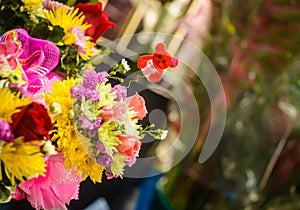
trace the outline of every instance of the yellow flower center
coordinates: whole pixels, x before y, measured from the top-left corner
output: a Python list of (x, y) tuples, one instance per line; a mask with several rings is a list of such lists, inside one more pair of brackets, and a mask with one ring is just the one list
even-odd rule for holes
[(66, 33), (64, 37), (63, 36), (63, 41), (65, 45), (71, 45), (75, 43), (76, 41), (76, 35), (73, 33)]

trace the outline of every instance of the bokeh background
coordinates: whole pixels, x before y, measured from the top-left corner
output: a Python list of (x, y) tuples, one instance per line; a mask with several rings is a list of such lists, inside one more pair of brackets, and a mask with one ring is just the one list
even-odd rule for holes
[[(201, 123), (198, 138), (192, 150), (187, 157), (171, 170), (156, 180), (154, 197), (151, 209), (206, 210), (251, 209), (282, 210), (291, 210), (300, 209), (299, 189), (300, 173), (299, 169), (300, 157), (299, 130), (300, 62), (299, 52), (300, 40), (300, 0), (255, 0), (251, 1), (233, 0), (178, 0), (170, 1), (142, 0), (140, 1), (109, 1), (106, 9), (117, 23), (124, 22), (114, 30), (108, 31), (106, 36), (110, 39), (139, 32), (147, 32), (151, 31), (168, 33), (191, 42), (202, 50), (215, 67), (222, 81), (225, 90), (227, 105), (227, 117), (225, 129), (220, 143), (216, 150), (209, 160), (201, 164), (197, 161), (207, 133), (211, 118), (210, 102), (203, 84), (192, 74), (180, 74), (192, 85), (194, 95), (197, 99), (201, 118)], [(171, 134), (167, 140), (172, 139), (172, 134), (180, 129), (180, 123), (173, 115), (169, 115), (169, 121)], [(151, 188), (142, 186), (140, 194), (148, 194)], [(168, 111), (172, 113), (173, 104), (169, 102)], [(183, 52), (189, 54), (188, 50)]]

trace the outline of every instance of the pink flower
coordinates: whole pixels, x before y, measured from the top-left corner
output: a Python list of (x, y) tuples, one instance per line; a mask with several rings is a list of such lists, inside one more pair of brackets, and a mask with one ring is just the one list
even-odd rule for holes
[(66, 209), (65, 204), (69, 204), (71, 199), (78, 199), (79, 183), (82, 181), (81, 174), (76, 173), (76, 169), (75, 168), (67, 170), (64, 166), (64, 158), (62, 154), (50, 156), (46, 163), (47, 163), (46, 172), (46, 177), (40, 176), (36, 178), (30, 179), (22, 183), (17, 187), (16, 192), (12, 195), (14, 199), (19, 200), (26, 197), (33, 207), (37, 209)]
[(122, 143), (119, 145), (117, 147), (118, 152), (123, 155), (130, 157), (134, 157), (138, 156), (141, 145), (141, 141), (135, 136), (130, 135), (120, 134), (119, 136), (118, 134), (119, 141), (120, 139)]
[(115, 120), (124, 121), (124, 113), (126, 112), (126, 108), (125, 104), (121, 103), (119, 103), (112, 106), (107, 106), (102, 108), (101, 113), (101, 117), (106, 120)]
[(53, 8), (57, 9), (58, 7), (62, 7), (62, 6), (69, 9), (70, 10), (71, 8), (61, 3), (55, 1), (47, 0), (43, 0), (43, 1), (42, 3), (44, 8), (48, 10), (51, 10)]
[[(80, 29), (78, 26), (75, 26), (68, 32), (73, 33), (74, 33), (76, 37), (76, 40), (74, 44), (78, 46), (78, 53), (81, 54), (87, 54), (86, 48), (87, 48), (86, 44), (89, 39), (89, 37), (85, 35), (85, 31)], [(94, 47), (92, 48), (95, 53), (96, 51), (96, 50)]]
[[(15, 42), (10, 39), (6, 39), (8, 40), (3, 40), (0, 44), (0, 54), (2, 59), (0, 61), (1, 64), (8, 63), (12, 70), (16, 68), (18, 64), (18, 60), (17, 59), (18, 57), (21, 53), (22, 52), (20, 48)], [(1, 65), (2, 67), (3, 69), (3, 65)]]
[(148, 112), (147, 111), (144, 98), (137, 93), (135, 95), (128, 98), (127, 97), (128, 106), (133, 109), (136, 113), (136, 116), (132, 118), (134, 119), (139, 119), (139, 120), (144, 118)]

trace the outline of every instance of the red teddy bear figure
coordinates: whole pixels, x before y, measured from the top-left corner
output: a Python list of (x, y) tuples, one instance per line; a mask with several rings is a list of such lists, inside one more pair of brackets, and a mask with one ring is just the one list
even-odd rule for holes
[(154, 83), (160, 81), (162, 77), (163, 73), (164, 70), (169, 67), (173, 68), (177, 66), (178, 62), (177, 58), (171, 56), (166, 50), (166, 46), (162, 43), (158, 43), (155, 48), (155, 51), (153, 55), (146, 55), (140, 56), (137, 63), (137, 67), (141, 70), (143, 74), (147, 79), (149, 81)]

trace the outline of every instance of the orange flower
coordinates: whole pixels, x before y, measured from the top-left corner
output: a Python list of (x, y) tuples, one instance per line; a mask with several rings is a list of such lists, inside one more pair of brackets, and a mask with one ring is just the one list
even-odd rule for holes
[(127, 97), (127, 101), (129, 104), (129, 108), (134, 108), (132, 109), (136, 112), (136, 116), (131, 119), (139, 119), (139, 120), (144, 118), (148, 112), (147, 111), (144, 98), (137, 93), (135, 95), (128, 98)]
[(141, 145), (141, 141), (135, 136), (129, 135), (122, 134), (118, 135), (118, 137), (121, 141), (122, 143), (119, 145), (117, 147), (118, 152), (123, 155), (130, 157), (134, 157), (138, 156)]

